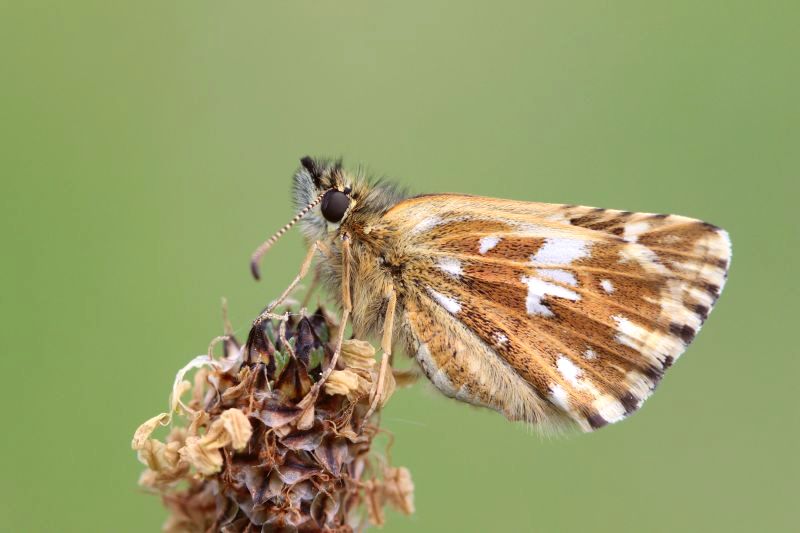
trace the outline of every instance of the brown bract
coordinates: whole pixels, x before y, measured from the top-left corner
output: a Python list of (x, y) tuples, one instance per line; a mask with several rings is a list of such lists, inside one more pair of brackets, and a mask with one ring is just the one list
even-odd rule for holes
[[(243, 348), (231, 335), (223, 337), (224, 357), (218, 360), (209, 355), (197, 357), (178, 372), (173, 388), (170, 413), (163, 413), (143, 423), (135, 434), (131, 445), (146, 468), (139, 480), (140, 486), (161, 496), (170, 513), (163, 530), (172, 532), (315, 531), (362, 531), (369, 523), (383, 525), (385, 505), (407, 514), (413, 513), (413, 485), (408, 469), (390, 466), (387, 457), (372, 450), (373, 439), (379, 432), (377, 414), (365, 419), (377, 385), (375, 350), (369, 343), (357, 340), (345, 341), (339, 361), (324, 383), (320, 380), (332, 359), (331, 333), (339, 326), (320, 310), (314, 316), (285, 320), (284, 328), (274, 321), (254, 325)], [(151, 437), (158, 426), (173, 425), (164, 442)], [(384, 384), (384, 402), (393, 393), (395, 384), (390, 373)], [(195, 369), (193, 384), (183, 378)]]

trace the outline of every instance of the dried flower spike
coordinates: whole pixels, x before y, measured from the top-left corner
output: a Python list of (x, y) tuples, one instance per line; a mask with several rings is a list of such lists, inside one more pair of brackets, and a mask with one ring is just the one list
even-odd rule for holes
[[(243, 348), (231, 334), (224, 338), (225, 357), (218, 361), (209, 355), (195, 358), (177, 374), (171, 400), (171, 411), (149, 419), (136, 431), (132, 445), (147, 468), (138, 483), (161, 496), (170, 513), (163, 530), (172, 532), (317, 531), (361, 531), (369, 524), (383, 524), (386, 504), (405, 514), (413, 513), (413, 485), (408, 469), (389, 466), (387, 459), (371, 449), (378, 430), (376, 415), (366, 419), (379, 382), (374, 348), (367, 342), (356, 340), (344, 341), (336, 368), (332, 369), (324, 384), (318, 382), (333, 358), (331, 340), (336, 338), (338, 325), (321, 309), (311, 317), (296, 318), (285, 315), (280, 321), (263, 321), (253, 327)], [(186, 427), (174, 427), (165, 443), (150, 437), (155, 430), (180, 418)], [(383, 403), (393, 394), (395, 383), (390, 372), (383, 381)], [(192, 369), (197, 369), (193, 385), (185, 377)], [(191, 399), (185, 404), (182, 398), (191, 390)]]

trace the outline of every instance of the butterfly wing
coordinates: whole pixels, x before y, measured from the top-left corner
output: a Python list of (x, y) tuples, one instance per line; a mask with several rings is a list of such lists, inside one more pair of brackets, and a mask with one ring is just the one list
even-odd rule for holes
[(401, 253), (414, 268), (403, 268), (401, 276), (404, 298), (401, 332), (428, 377), (447, 395), (504, 412), (509, 418), (544, 424), (568, 418), (587, 431), (622, 419), (642, 405), (667, 370), (688, 346), (713, 307), (725, 282), (730, 258), (730, 242), (726, 232), (705, 222), (680, 216), (625, 212), (584, 207), (510, 201), (458, 195), (438, 195), (413, 198), (400, 203), (384, 215), (384, 223), (397, 235), (404, 235)]

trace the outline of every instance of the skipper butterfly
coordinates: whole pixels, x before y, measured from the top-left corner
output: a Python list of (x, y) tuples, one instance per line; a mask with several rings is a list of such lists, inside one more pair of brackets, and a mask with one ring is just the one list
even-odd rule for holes
[(345, 171), (340, 163), (303, 157), (294, 178), (294, 196), (299, 215), (253, 253), (252, 268), (257, 278), (259, 259), (277, 239), (299, 220), (311, 247), (299, 275), (264, 316), (274, 309), (309, 271), (318, 255), (317, 274), (327, 287), (342, 294), (343, 322), (333, 361), (322, 379), (335, 367), (346, 321), (351, 317), (355, 337), (382, 335), (381, 378), (373, 394), (372, 411), (378, 405), (393, 346), (399, 345), (414, 357), (429, 380), (446, 396), (501, 412), (508, 418), (546, 427), (574, 424), (586, 432), (621, 420), (638, 409), (654, 390), (665, 372), (689, 345), (714, 306), (726, 280), (731, 254), (729, 234), (713, 225), (683, 216), (629, 212), (581, 206), (515, 201), (456, 194), (409, 196), (396, 186)]

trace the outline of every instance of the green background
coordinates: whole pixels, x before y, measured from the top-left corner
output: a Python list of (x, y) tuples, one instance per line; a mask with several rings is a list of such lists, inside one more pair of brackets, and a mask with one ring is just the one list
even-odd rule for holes
[(2, 452), (0, 456), (0, 531), (157, 531), (165, 515), (158, 500), (135, 486), (140, 469), (129, 442), (136, 425), (164, 409), (174, 372), (221, 331), (219, 297), (229, 297), (233, 323), (242, 335), (258, 310), (287, 284), (304, 255), (299, 233), (291, 232), (265, 260), (266, 283), (253, 283), (246, 267), (252, 249), (293, 215), (288, 183), (300, 155), (336, 154), (396, 178), (417, 192), (449, 191), (697, 216), (727, 228), (732, 235), (735, 256), (728, 286), (704, 330), (640, 415), (592, 435), (542, 439), (524, 427), (440, 397), (425, 382), (394, 396), (384, 423), (395, 435), (394, 460), (413, 471), (418, 512), (411, 519), (393, 514), (385, 531), (787, 531), (797, 527), (798, 512), (798, 267), (800, 241), (795, 211), (800, 165), (800, 42), (797, 2), (471, 2), (419, 1), (297, 2), (19, 2), (0, 2), (0, 216), (2, 220)]

